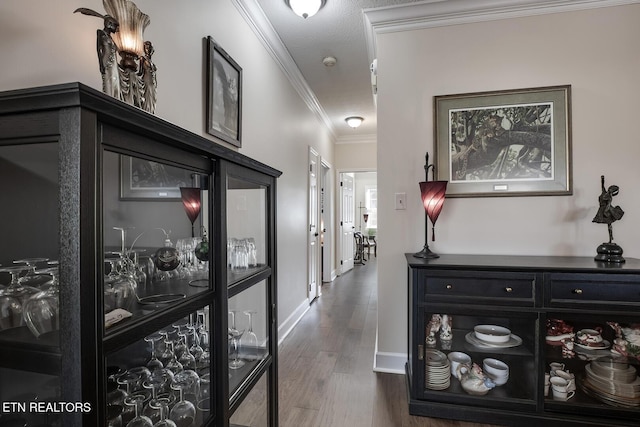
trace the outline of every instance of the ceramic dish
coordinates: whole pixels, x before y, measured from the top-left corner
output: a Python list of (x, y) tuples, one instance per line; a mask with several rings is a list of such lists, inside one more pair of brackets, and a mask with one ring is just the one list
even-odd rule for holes
[(507, 342), (501, 343), (490, 343), (479, 339), (475, 336), (474, 332), (469, 332), (465, 337), (466, 341), (470, 344), (478, 348), (490, 349), (501, 348), (507, 348), (514, 347), (518, 346), (522, 344), (522, 340), (519, 336), (512, 334)]
[(505, 343), (509, 341), (511, 335), (511, 331), (507, 328), (495, 325), (478, 325), (474, 327), (474, 334), (478, 339), (488, 343)]
[(576, 342), (575, 345), (580, 348), (587, 350), (601, 350), (606, 349), (610, 347), (610, 345), (609, 341), (605, 340), (604, 340), (597, 344), (593, 343), (588, 345), (584, 344), (581, 344)]

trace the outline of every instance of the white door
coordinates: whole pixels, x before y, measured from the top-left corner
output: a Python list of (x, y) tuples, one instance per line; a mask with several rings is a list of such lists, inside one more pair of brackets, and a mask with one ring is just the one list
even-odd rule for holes
[(310, 147), (309, 154), (309, 229), (308, 268), (308, 295), (309, 301), (313, 301), (318, 295), (319, 275), (319, 261), (320, 245), (318, 220), (319, 216), (318, 165), (319, 156), (317, 152)]
[(354, 190), (354, 179), (353, 174), (347, 173), (342, 173), (340, 186), (341, 196), (341, 272), (343, 273), (348, 271), (354, 267), (354, 233), (355, 229), (354, 216), (355, 207)]
[(333, 202), (331, 181), (329, 173), (331, 169), (330, 165), (321, 160), (321, 213), (321, 231), (322, 259), (321, 277), (322, 282), (332, 282), (332, 268), (333, 228)]

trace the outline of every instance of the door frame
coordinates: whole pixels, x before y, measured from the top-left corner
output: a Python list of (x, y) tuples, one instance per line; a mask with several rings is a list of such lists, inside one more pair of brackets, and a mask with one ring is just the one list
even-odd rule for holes
[[(308, 195), (307, 214), (308, 219), (307, 236), (307, 296), (310, 302), (314, 301), (320, 294), (321, 278), (320, 272), (321, 268), (320, 243), (320, 222), (321, 218), (320, 211), (320, 189), (321, 181), (319, 176), (321, 168), (321, 158), (317, 150), (310, 146), (308, 147), (307, 190)], [(312, 173), (315, 173), (315, 190), (312, 192)], [(315, 164), (315, 171), (313, 168)]]
[[(341, 216), (342, 210), (342, 203), (341, 188), (342, 174), (349, 173), (357, 174), (360, 173), (368, 173), (373, 172), (377, 173), (377, 168), (348, 168), (346, 169), (340, 169), (336, 170), (336, 194), (340, 195), (337, 197), (338, 205), (336, 208), (336, 217), (339, 216), (338, 223), (342, 220)], [(336, 233), (337, 239), (336, 246), (337, 258), (340, 262), (340, 266), (337, 270), (339, 275), (343, 274), (342, 267), (342, 260), (344, 260), (343, 251), (343, 235), (341, 227), (336, 227)], [(354, 210), (356, 209), (355, 204), (355, 196), (354, 199)], [(356, 218), (355, 211), (354, 213), (354, 218)]]

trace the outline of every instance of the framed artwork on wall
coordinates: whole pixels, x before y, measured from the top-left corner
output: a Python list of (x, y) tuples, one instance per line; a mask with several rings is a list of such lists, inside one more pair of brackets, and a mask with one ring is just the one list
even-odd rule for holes
[(571, 85), (439, 96), (434, 97), (435, 147), (437, 180), (448, 180), (447, 197), (524, 196), (557, 195), (572, 195), (571, 146)]
[(242, 104), (242, 68), (209, 36), (207, 42), (207, 132), (219, 139), (241, 148), (242, 136), (241, 120)]
[(184, 169), (130, 156), (120, 155), (120, 200), (139, 200), (143, 199), (168, 200), (181, 200), (180, 187), (192, 187), (192, 173)]

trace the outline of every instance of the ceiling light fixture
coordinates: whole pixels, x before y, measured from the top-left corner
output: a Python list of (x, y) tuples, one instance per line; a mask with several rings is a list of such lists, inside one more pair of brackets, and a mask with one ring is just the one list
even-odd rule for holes
[(285, 3), (292, 9), (294, 13), (301, 17), (305, 19), (314, 15), (326, 4), (326, 0), (285, 0)]
[(357, 116), (350, 116), (352, 117), (347, 117), (345, 120), (348, 125), (354, 129), (359, 127), (362, 123), (364, 120), (364, 118)]

